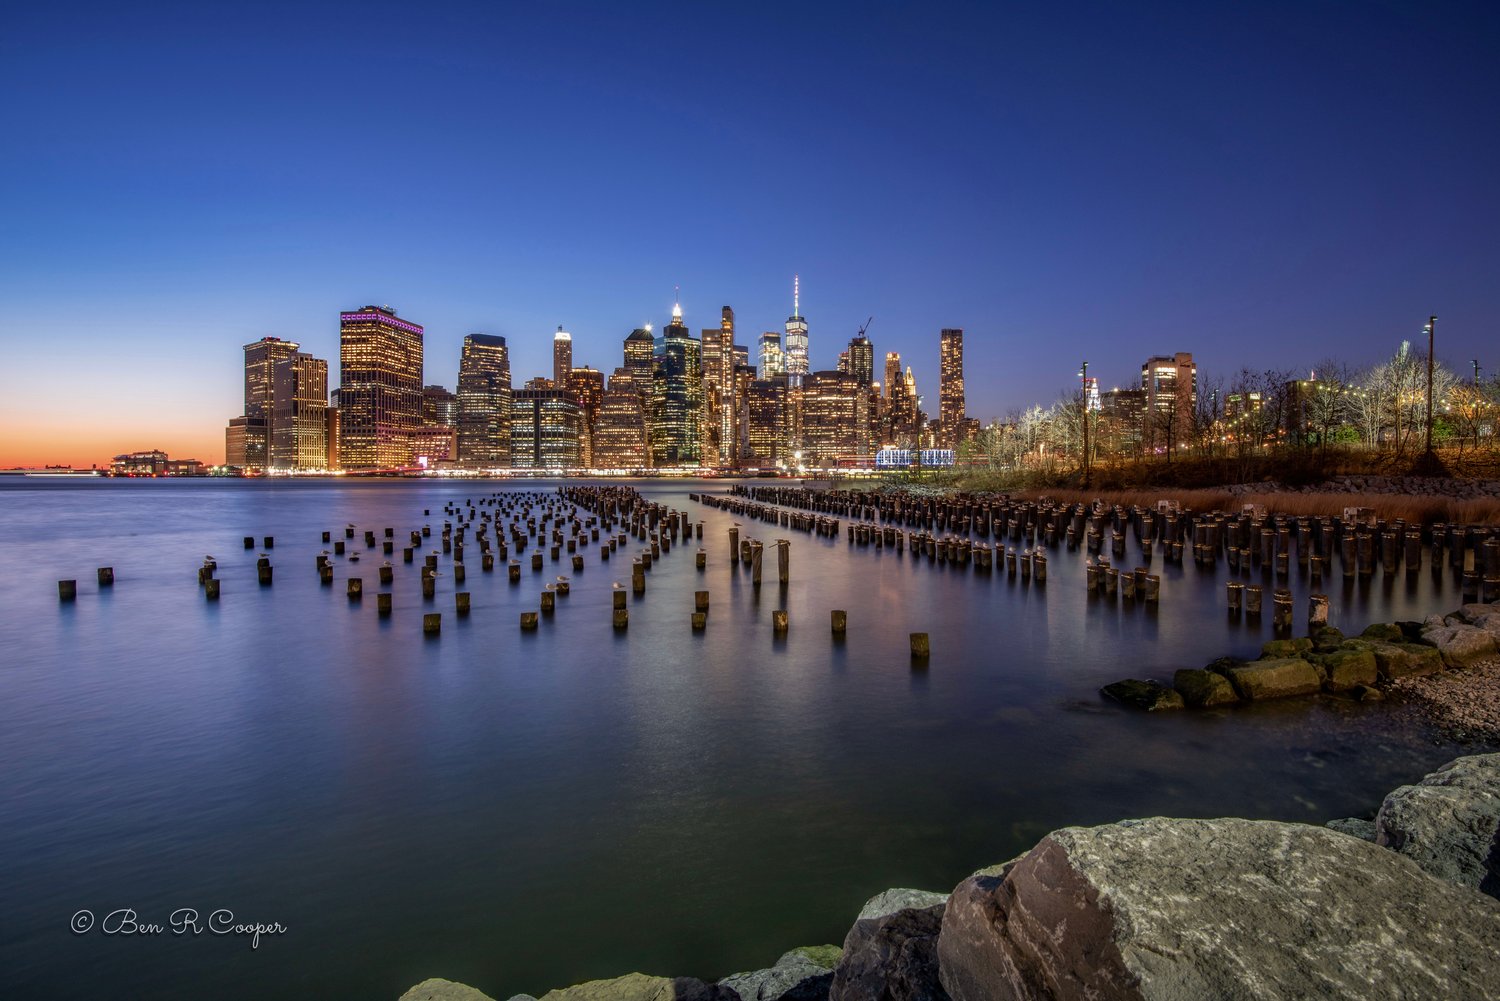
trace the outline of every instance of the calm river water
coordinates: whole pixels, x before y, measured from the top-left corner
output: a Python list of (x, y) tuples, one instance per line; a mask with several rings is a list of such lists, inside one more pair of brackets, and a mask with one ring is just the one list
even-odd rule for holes
[[(688, 501), (689, 490), (728, 491), (728, 482), (640, 481), (639, 489), (706, 522), (707, 571), (680, 545), (657, 564), (623, 634), (610, 628), (610, 583), (629, 580), (628, 556), (601, 565), (593, 548), (554, 617), (526, 635), (516, 625), (563, 563), (510, 585), (502, 568), (484, 575), (469, 544), (470, 618), (454, 618), (451, 575), (438, 578), (442, 636), (423, 639), (418, 574), (395, 557), (394, 616), (379, 620), (373, 593), (380, 556), (363, 548), (363, 529), (441, 527), (445, 502), (556, 483), (279, 481), (67, 481), (2, 477), (0, 483), (0, 964), (10, 997), (389, 998), (430, 975), (466, 981), (499, 998), (632, 971), (711, 977), (766, 965), (793, 945), (840, 941), (865, 898), (890, 885), (948, 889), (975, 868), (1012, 857), (1052, 828), (1149, 815), (1263, 817), (1312, 822), (1369, 812), (1387, 790), (1466, 750), (1440, 742), (1401, 707), (1333, 700), (1148, 717), (1100, 701), (1098, 687), (1124, 676), (1159, 676), (1230, 653), (1253, 653), (1270, 634), (1270, 610), (1257, 627), (1227, 623), (1220, 575), (1155, 562), (1163, 578), (1159, 612), (1086, 598), (1081, 555), (1054, 549), (1046, 589), (792, 531), (790, 589), (776, 585), (773, 548), (759, 596), (727, 557), (729, 515)], [(1455, 581), (1425, 570), (1415, 580), (1329, 581), (1333, 623), (1346, 628), (1458, 606)], [(98, 922), (122, 908), (161, 926), (181, 907), (285, 928), (257, 946), (236, 935), (102, 934)], [(314, 567), (321, 531), (359, 525), (357, 565), (336, 557), (335, 587), (320, 587)], [(244, 535), (274, 535), (275, 586), (259, 588)], [(205, 603), (195, 571), (206, 554), (218, 557), (223, 600)], [(930, 668), (912, 671), (906, 634), (931, 633)], [(693, 590), (713, 592), (707, 631), (689, 630)], [(828, 611), (849, 610), (847, 642), (830, 642)], [(77, 603), (59, 605), (55, 581), (78, 578)], [(342, 578), (364, 576), (364, 602), (348, 602)], [(790, 633), (774, 640), (770, 612), (789, 608)], [(94, 913), (94, 928), (74, 935), (69, 922), (80, 909)], [(94, 569), (112, 564), (118, 583), (101, 593)], [(749, 521), (744, 533), (770, 541), (783, 531)], [(1310, 588), (1293, 575), (1300, 619)]]

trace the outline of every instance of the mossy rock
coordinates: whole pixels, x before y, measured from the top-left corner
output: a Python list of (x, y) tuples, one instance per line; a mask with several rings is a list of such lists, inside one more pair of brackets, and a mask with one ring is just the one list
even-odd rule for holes
[(1368, 649), (1348, 649), (1342, 648), (1329, 653), (1318, 655), (1318, 661), (1323, 669), (1325, 690), (1337, 692), (1349, 691), (1363, 685), (1373, 685), (1378, 675), (1377, 661), (1374, 652)]
[(1204, 669), (1180, 669), (1175, 672), (1173, 686), (1189, 707), (1208, 707), (1235, 703), (1239, 700), (1232, 685), (1223, 674)]
[(1311, 637), (1313, 644), (1313, 651), (1321, 653), (1330, 652), (1338, 648), (1345, 640), (1344, 634), (1335, 627), (1322, 627), (1314, 631)]
[(1292, 639), (1273, 640), (1263, 644), (1261, 659), (1279, 659), (1303, 657), (1313, 651), (1313, 640), (1306, 637), (1300, 637)]
[(1101, 689), (1101, 693), (1126, 705), (1148, 711), (1155, 711), (1183, 708), (1185, 703), (1181, 695), (1173, 689), (1152, 681), (1128, 679), (1105, 686)]
[(1217, 659), (1204, 666), (1206, 670), (1226, 677), (1231, 669), (1242, 666), (1247, 662), (1241, 658), (1225, 656)]
[(1372, 650), (1380, 676), (1388, 680), (1393, 680), (1405, 677), (1427, 675), (1439, 672), (1444, 666), (1440, 651), (1433, 646), (1404, 643), (1377, 643)]
[(786, 964), (794, 957), (800, 957), (816, 966), (830, 970), (836, 968), (842, 956), (843, 950), (841, 946), (831, 945), (819, 945), (798, 947), (788, 951), (778, 961), (778, 965)]
[(1229, 676), (1236, 691), (1246, 700), (1263, 700), (1317, 693), (1322, 688), (1322, 679), (1318, 671), (1310, 662), (1299, 657), (1262, 659), (1231, 670)]
[(1375, 623), (1367, 627), (1361, 634), (1361, 638), (1392, 643), (1399, 643), (1405, 641), (1405, 636), (1399, 625), (1392, 623)]

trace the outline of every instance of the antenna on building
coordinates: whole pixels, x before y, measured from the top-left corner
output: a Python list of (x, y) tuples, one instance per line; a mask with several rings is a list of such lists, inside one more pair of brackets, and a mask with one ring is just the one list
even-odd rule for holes
[(794, 305), (793, 316), (800, 316), (800, 276), (794, 274)]

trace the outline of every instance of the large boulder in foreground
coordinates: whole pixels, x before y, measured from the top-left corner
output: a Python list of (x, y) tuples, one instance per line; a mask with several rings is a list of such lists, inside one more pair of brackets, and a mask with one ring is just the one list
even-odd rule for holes
[(1375, 842), (1411, 859), (1433, 876), (1500, 898), (1500, 753), (1459, 758), (1423, 778), (1418, 784), (1399, 787), (1386, 797), (1376, 818)]
[(432, 978), (416, 985), (405, 992), (398, 1001), (494, 1001), (490, 997), (477, 989), (464, 984), (438, 978)]
[(845, 939), (842, 956), (834, 973), (828, 997), (832, 1001), (947, 1001), (947, 996), (938, 982), (937, 941), (947, 899), (946, 895), (927, 891), (899, 889), (886, 891), (867, 902)]
[(955, 1001), (1053, 999), (1488, 998), (1500, 997), (1500, 903), (1429, 876), (1411, 860), (1362, 840), (1322, 828), (1265, 821), (1153, 819), (1096, 827), (1052, 832), (1003, 877), (974, 876), (955, 888), (943, 917), (938, 947), (941, 983)]
[(566, 988), (551, 991), (542, 996), (541, 1001), (739, 1001), (739, 996), (732, 989), (716, 984), (707, 984), (692, 978), (671, 978), (632, 973), (618, 978), (592, 981)]
[(1450, 668), (1462, 668), (1496, 657), (1500, 652), (1500, 642), (1495, 634), (1482, 628), (1459, 621), (1456, 616), (1449, 616), (1444, 625), (1428, 625), (1422, 632), (1423, 641), (1437, 648), (1445, 665)]
[(1228, 668), (1226, 673), (1238, 694), (1246, 700), (1263, 700), (1310, 694), (1320, 691), (1322, 687), (1322, 678), (1311, 663), (1299, 657), (1286, 657), (1252, 662)]

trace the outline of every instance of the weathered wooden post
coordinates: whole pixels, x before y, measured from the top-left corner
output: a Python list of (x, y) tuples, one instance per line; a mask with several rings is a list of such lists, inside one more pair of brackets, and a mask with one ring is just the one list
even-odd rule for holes
[(695, 555), (695, 568), (703, 571), (706, 567), (706, 550), (699, 548)]
[(701, 631), (705, 629), (707, 616), (705, 612), (699, 611), (695, 611), (691, 613), (691, 627), (693, 631)]
[(1293, 597), (1291, 591), (1287, 589), (1275, 589), (1273, 593), (1273, 629), (1277, 631), (1287, 631), (1292, 628), (1293, 616)]
[(469, 615), (471, 607), (470, 593), (466, 591), (455, 593), (455, 598), (456, 614), (461, 617)]
[(97, 579), (99, 587), (103, 588), (112, 586), (114, 582), (114, 571), (112, 567), (99, 567), (97, 570)]
[(1247, 616), (1259, 618), (1262, 610), (1263, 587), (1258, 584), (1245, 584), (1244, 589), (1244, 608)]
[(377, 612), (380, 617), (389, 617), (392, 610), (392, 596), (390, 592), (379, 592), (377, 595)]
[(737, 522), (728, 529), (729, 541), (729, 546), (731, 553), (731, 561), (737, 558), (740, 550), (739, 537), (739, 527)]
[(914, 632), (909, 634), (911, 658), (917, 662), (924, 662), (928, 660), (930, 655), (930, 647), (929, 634), (924, 632)]
[(628, 628), (628, 612), (625, 592), (616, 585), (612, 593), (612, 617), (613, 627), (618, 630)]
[(1329, 615), (1329, 598), (1323, 594), (1311, 594), (1309, 598), (1308, 621), (1309, 630), (1314, 630), (1327, 626)]
[(645, 581), (645, 569), (641, 558), (636, 558), (632, 564), (632, 591), (636, 594), (644, 594), (646, 586)]
[(1160, 594), (1160, 575), (1151, 574), (1146, 576), (1146, 585), (1144, 595), (1145, 600), (1147, 604), (1154, 605), (1159, 602)]
[(831, 611), (831, 624), (832, 634), (836, 637), (843, 637), (847, 631), (847, 610), (836, 609)]
[(710, 592), (705, 590), (695, 591), (695, 610), (703, 612), (707, 612), (710, 607)]
[(352, 601), (359, 601), (362, 597), (362, 578), (356, 577), (347, 578), (346, 587), (347, 598)]
[(777, 634), (785, 634), (788, 630), (788, 612), (784, 609), (778, 609), (773, 611), (772, 615), (773, 623), (773, 631)]
[(215, 578), (208, 578), (204, 583), (205, 595), (207, 600), (212, 601), (218, 601), (220, 596), (220, 581)]
[(76, 601), (76, 579), (58, 580), (58, 589), (60, 602), (65, 603)]
[(423, 631), (425, 635), (436, 635), (440, 633), (441, 623), (441, 613), (425, 613), (423, 617)]
[(758, 541), (751, 542), (751, 561), (752, 583), (754, 587), (759, 587), (761, 583), (763, 545)]
[(780, 538), (776, 540), (778, 567), (778, 580), (781, 585), (787, 585), (789, 581), (789, 561), (790, 539)]

